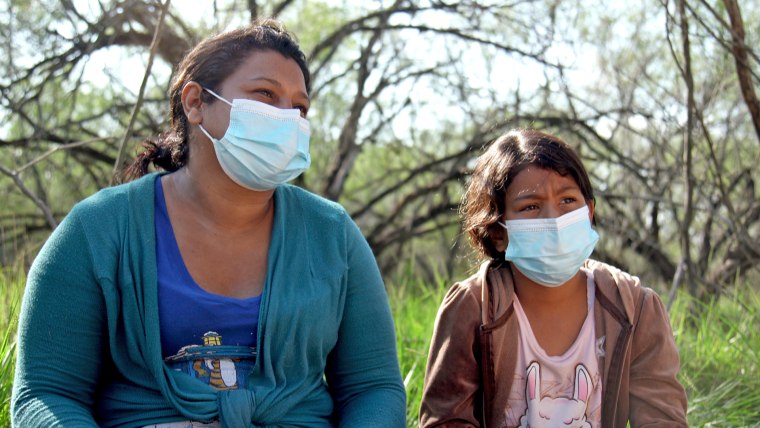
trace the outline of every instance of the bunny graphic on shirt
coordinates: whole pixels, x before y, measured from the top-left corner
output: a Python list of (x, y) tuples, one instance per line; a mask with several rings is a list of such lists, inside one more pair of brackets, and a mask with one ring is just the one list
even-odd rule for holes
[(591, 428), (591, 424), (587, 422), (585, 414), (588, 400), (591, 394), (591, 379), (588, 371), (582, 364), (576, 365), (575, 374), (574, 394), (572, 398), (558, 397), (541, 397), (541, 386), (540, 365), (534, 361), (527, 369), (526, 394), (527, 408), (524, 415), (520, 419), (520, 428), (558, 427), (579, 428)]

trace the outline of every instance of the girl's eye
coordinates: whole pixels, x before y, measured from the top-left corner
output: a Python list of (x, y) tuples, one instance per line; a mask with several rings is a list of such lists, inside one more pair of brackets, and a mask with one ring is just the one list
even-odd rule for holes
[(567, 197), (562, 199), (562, 203), (567, 204), (571, 204), (576, 201), (576, 198), (572, 197)]
[(525, 211), (529, 211), (533, 210), (538, 209), (538, 205), (532, 204), (521, 208), (519, 211), (523, 212)]

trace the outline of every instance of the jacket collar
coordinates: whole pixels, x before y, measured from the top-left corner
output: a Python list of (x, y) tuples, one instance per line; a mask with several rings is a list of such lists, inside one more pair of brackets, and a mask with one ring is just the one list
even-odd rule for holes
[[(481, 324), (487, 325), (501, 318), (512, 306), (515, 296), (512, 273), (510, 264), (500, 260), (490, 260), (482, 263), (476, 276), (481, 286), (481, 302), (486, 303), (481, 306)], [(635, 297), (634, 293), (640, 291), (640, 282), (638, 278), (630, 275), (608, 264), (591, 259), (587, 259), (583, 266), (593, 272), (597, 291), (617, 306), (623, 308), (628, 320), (634, 320)], [(620, 287), (619, 284), (630, 284), (632, 287)]]

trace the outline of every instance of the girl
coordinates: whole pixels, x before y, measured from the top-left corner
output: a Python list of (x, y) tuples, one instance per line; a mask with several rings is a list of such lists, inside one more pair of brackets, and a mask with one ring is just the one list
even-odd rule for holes
[(483, 264), (477, 274), (451, 287), (439, 311), (430, 348), (420, 415), (420, 426), (537, 427), (543, 426), (592, 427), (685, 426), (686, 395), (676, 378), (679, 367), (679, 358), (666, 312), (656, 293), (640, 285), (639, 279), (608, 265), (589, 259), (599, 235), (593, 230), (594, 198), (588, 176), (577, 154), (559, 138), (533, 130), (515, 130), (497, 139), (479, 160), (465, 194), (462, 211), (464, 227), (476, 249), (490, 260)]

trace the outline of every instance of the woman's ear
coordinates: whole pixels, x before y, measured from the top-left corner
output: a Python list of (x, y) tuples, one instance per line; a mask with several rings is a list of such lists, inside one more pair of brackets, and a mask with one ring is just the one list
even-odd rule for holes
[(186, 83), (181, 92), (181, 99), (184, 111), (190, 125), (196, 125), (202, 123), (202, 107), (203, 103), (201, 97), (203, 89), (197, 82), (191, 81)]
[(590, 219), (591, 224), (595, 224), (594, 222), (595, 202), (593, 199), (587, 201), (587, 205), (589, 210), (589, 221)]

